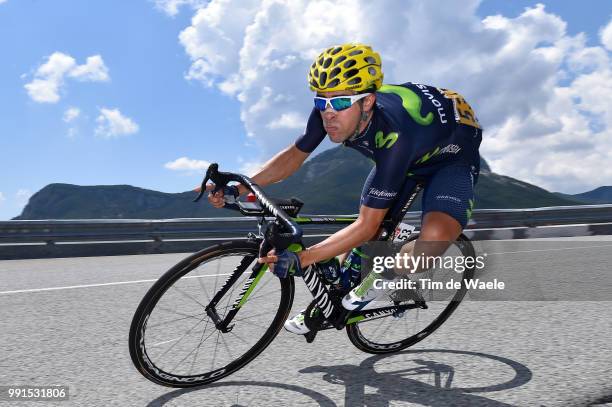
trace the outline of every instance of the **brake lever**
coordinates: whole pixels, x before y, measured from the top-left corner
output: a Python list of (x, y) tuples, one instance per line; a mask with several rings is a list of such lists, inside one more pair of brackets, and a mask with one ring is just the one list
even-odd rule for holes
[[(218, 172), (218, 164), (216, 163), (212, 163), (208, 168), (204, 178), (201, 185), (200, 191), (196, 198), (192, 201), (194, 202), (198, 202), (202, 197), (206, 191), (206, 185), (209, 180)], [(216, 182), (215, 185), (217, 185)]]
[(200, 192), (194, 200), (195, 203), (200, 200), (203, 195), (206, 191), (206, 185), (209, 180), (215, 184), (215, 187), (212, 191), (213, 194), (221, 190), (223, 190), (225, 196), (230, 197), (230, 195), (232, 199), (227, 199), (225, 203), (234, 204), (238, 195), (238, 189), (235, 187), (228, 187), (227, 185), (230, 181), (229, 177), (225, 174), (218, 172), (218, 163), (213, 163), (208, 168), (203, 181), (200, 188)]

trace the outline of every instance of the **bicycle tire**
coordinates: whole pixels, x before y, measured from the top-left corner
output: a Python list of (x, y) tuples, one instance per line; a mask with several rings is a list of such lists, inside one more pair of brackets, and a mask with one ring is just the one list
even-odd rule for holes
[[(457, 308), (467, 292), (467, 287), (464, 281), (473, 279), (475, 267), (467, 268), (463, 272), (461, 289), (458, 290), (449, 303), (435, 319), (423, 329), (416, 333), (402, 340), (387, 344), (376, 343), (370, 340), (362, 333), (358, 323), (351, 324), (346, 326), (346, 332), (352, 344), (360, 350), (367, 353), (376, 354), (382, 354), (393, 353), (409, 347), (421, 341), (431, 334), (443, 324)], [(461, 234), (457, 240), (461, 244), (460, 251), (466, 257), (470, 256), (475, 258), (475, 250), (470, 240), (465, 235)], [(418, 238), (418, 234), (409, 237), (408, 242)], [(384, 318), (393, 318), (389, 316)]]
[[(273, 278), (280, 282), (280, 299), (278, 308), (272, 322), (260, 339), (242, 355), (224, 366), (212, 370), (191, 375), (175, 374), (163, 370), (156, 366), (147, 353), (147, 347), (145, 339), (148, 319), (158, 303), (173, 285), (188, 273), (206, 262), (235, 254), (240, 255), (258, 256), (259, 242), (242, 240), (228, 242), (212, 246), (202, 250), (186, 258), (167, 271), (148, 291), (141, 301), (135, 313), (131, 324), (129, 336), (129, 350), (133, 364), (142, 375), (153, 382), (165, 386), (182, 388), (200, 386), (214, 382), (235, 372), (245, 366), (262, 352), (269, 345), (279, 332), (290, 312), (294, 294), (294, 284), (293, 277), (278, 279), (270, 273), (266, 273), (266, 278)], [(250, 274), (248, 267), (242, 274)], [(243, 285), (236, 280), (232, 285)], [(219, 330), (216, 335), (221, 335)]]

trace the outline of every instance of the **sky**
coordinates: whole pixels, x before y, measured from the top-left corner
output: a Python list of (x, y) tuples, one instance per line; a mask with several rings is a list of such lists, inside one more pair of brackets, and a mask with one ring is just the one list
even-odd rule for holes
[[(417, 82), (457, 90), (470, 102), (485, 130), (480, 151), (494, 171), (533, 183), (552, 191), (580, 193), (612, 182), (612, 9), (609, 0), (528, 2), (519, 0), (395, 1), (341, 0), (337, 1), (171, 0), (93, 1), (61, 0), (0, 0), (0, 221), (19, 215), (31, 195), (50, 183), (109, 185), (125, 184), (166, 192), (183, 192), (197, 186), (208, 163), (219, 162), (221, 169), (249, 174), (302, 133), (313, 102), (305, 80), (308, 67), (317, 54), (334, 43), (359, 42), (370, 44), (382, 55), (385, 83)], [(326, 141), (316, 153), (334, 145)]]

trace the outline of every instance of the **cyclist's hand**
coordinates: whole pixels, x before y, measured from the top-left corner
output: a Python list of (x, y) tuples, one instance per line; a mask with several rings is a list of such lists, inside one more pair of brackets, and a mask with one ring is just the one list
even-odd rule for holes
[(214, 184), (207, 184), (206, 187), (206, 191), (208, 191), (208, 202), (216, 208), (221, 208), (225, 205), (224, 196), (224, 192), (222, 189), (218, 191), (213, 193), (212, 191), (214, 190), (215, 186)]
[(263, 257), (258, 260), (261, 263), (266, 263), (270, 266), (270, 271), (280, 278), (284, 278), (290, 275), (301, 276), (302, 274), (301, 262), (298, 254), (287, 250), (283, 250), (277, 253), (273, 250), (271, 250), (266, 257)]
[[(232, 195), (237, 198), (238, 194), (238, 188), (235, 186), (228, 186), (216, 192), (212, 192), (215, 188), (215, 184), (210, 183), (206, 185), (206, 189), (209, 193), (208, 196), (208, 200), (214, 207), (218, 208), (222, 208), (225, 204), (225, 195)], [(201, 187), (196, 187), (194, 190), (198, 193), (201, 189)]]

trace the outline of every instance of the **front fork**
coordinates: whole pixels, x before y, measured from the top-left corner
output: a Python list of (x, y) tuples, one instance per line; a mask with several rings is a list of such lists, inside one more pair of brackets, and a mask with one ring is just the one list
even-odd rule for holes
[[(205, 308), (205, 312), (214, 323), (216, 328), (224, 333), (230, 332), (234, 327), (230, 324), (240, 309), (245, 304), (259, 282), (269, 268), (267, 264), (258, 263), (253, 266), (251, 274), (244, 284), (236, 299), (225, 317), (221, 318), (218, 314), (215, 307), (232, 286), (246, 270), (248, 266), (257, 256), (245, 256), (210, 302)], [(286, 249), (297, 253), (303, 249), (303, 245), (299, 244), (292, 244)], [(269, 247), (263, 246), (260, 251), (260, 256), (266, 255)]]
[(245, 256), (221, 288), (215, 295), (210, 302), (205, 308), (206, 313), (214, 323), (217, 329), (224, 333), (230, 332), (234, 325), (229, 325), (242, 306), (246, 301), (259, 281), (263, 276), (268, 267), (264, 264), (258, 263), (252, 268), (251, 274), (244, 284), (237, 298), (234, 302), (231, 309), (223, 319), (218, 315), (215, 307), (221, 299), (244, 272), (248, 266), (256, 257), (254, 256)]

